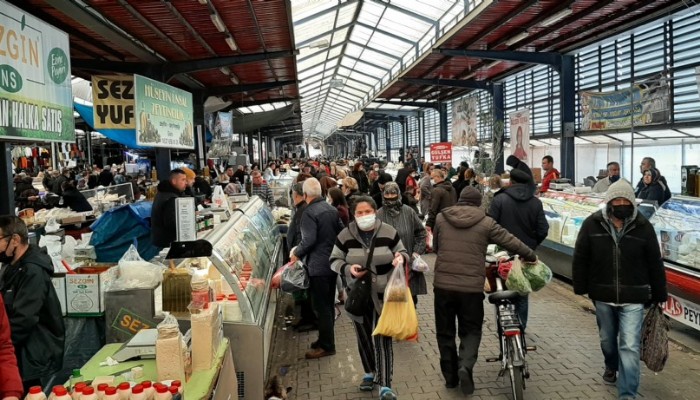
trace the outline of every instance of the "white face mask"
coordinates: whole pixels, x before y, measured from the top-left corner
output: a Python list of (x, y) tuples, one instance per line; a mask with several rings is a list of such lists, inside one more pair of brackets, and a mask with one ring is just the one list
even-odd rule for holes
[(430, 184), (434, 186), (436, 183), (437, 182), (433, 179), (431, 179), (430, 182)]
[(374, 214), (369, 214), (371, 215), (366, 215), (361, 217), (357, 217), (356, 220), (357, 224), (360, 229), (364, 231), (368, 231), (370, 230), (374, 227), (376, 219), (376, 215)]

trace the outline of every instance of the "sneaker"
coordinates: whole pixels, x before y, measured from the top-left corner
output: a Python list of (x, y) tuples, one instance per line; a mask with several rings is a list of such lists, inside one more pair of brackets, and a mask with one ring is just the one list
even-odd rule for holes
[(335, 355), (337, 353), (334, 351), (330, 351), (320, 348), (316, 349), (309, 350), (305, 355), (305, 359), (318, 359), (324, 357)]
[(382, 400), (397, 400), (397, 397), (391, 388), (386, 387), (382, 387), (380, 390), (380, 395), (379, 399)]
[(359, 386), (359, 390), (362, 391), (372, 391), (374, 387), (374, 376), (370, 374), (366, 374), (363, 378)]
[(604, 373), (603, 376), (603, 380), (607, 383), (614, 384), (616, 381), (616, 375), (617, 371), (606, 368)]

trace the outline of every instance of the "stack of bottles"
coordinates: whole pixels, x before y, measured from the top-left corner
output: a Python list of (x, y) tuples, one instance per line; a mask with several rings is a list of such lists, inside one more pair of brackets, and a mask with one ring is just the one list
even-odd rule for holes
[[(153, 383), (150, 381), (145, 381), (132, 387), (129, 383), (121, 383), (116, 387), (105, 384), (99, 384), (97, 388), (89, 385), (84, 382), (74, 382), (72, 391), (63, 386), (54, 386), (48, 400), (180, 400), (183, 398), (183, 389), (181, 381), (176, 380), (171, 382), (169, 386), (159, 383)], [(30, 388), (25, 400), (47, 400), (47, 398), (40, 386), (35, 386)]]

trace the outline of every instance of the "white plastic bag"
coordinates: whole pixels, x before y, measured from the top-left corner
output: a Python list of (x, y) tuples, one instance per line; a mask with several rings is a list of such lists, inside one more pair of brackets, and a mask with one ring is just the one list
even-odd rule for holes
[(430, 268), (428, 264), (419, 255), (414, 258), (411, 267), (413, 271), (422, 272), (429, 272)]
[(221, 186), (217, 185), (214, 189), (212, 197), (212, 206), (215, 208), (221, 208), (228, 209), (229, 207), (227, 198)]
[(44, 247), (47, 249), (47, 253), (51, 259), (54, 268), (54, 272), (63, 273), (68, 272), (65, 268), (62, 263), (62, 250), (61, 237), (54, 235), (45, 235), (40, 238), (39, 247)]
[(60, 225), (55, 218), (50, 218), (47, 222), (45, 226), (45, 232), (48, 233), (54, 233), (59, 231), (60, 229)]
[(105, 291), (114, 291), (136, 289), (150, 289), (158, 286), (163, 278), (163, 267), (146, 261), (141, 258), (135, 246), (131, 245), (127, 251), (120, 260), (117, 268), (112, 268), (114, 277), (106, 285)]

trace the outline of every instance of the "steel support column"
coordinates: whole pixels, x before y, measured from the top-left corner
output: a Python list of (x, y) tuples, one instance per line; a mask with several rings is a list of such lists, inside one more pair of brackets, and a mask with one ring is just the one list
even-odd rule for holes
[[(260, 166), (261, 171), (265, 170), (264, 169), (263, 167), (264, 163), (264, 155), (265, 157), (262, 140), (262, 135), (260, 130), (259, 128), (257, 133), (258, 149), (258, 158)], [(264, 147), (267, 148), (267, 146)]]
[(92, 133), (90, 130), (86, 130), (86, 147), (85, 151), (87, 158), (88, 165), (90, 169), (91, 172), (92, 170), (92, 166), (96, 164), (94, 160), (92, 149)]
[(568, 178), (575, 183), (575, 144), (574, 140), (575, 132), (575, 101), (576, 97), (575, 86), (575, 61), (573, 55), (561, 55), (561, 66), (559, 71), (560, 85), (561, 130), (560, 143), (561, 141), (560, 154), (561, 161), (560, 165), (562, 177)]
[[(493, 126), (494, 140), (492, 151), (492, 158), (495, 164), (495, 173), (500, 174), (504, 172), (504, 149), (505, 123), (505, 104), (503, 84), (501, 83), (495, 83), (492, 88), (493, 104)], [(493, 151), (494, 148), (499, 148), (500, 150), (497, 154)], [(499, 132), (500, 137), (496, 137), (495, 132)], [(496, 143), (497, 140), (500, 143)]]
[(156, 148), (155, 151), (156, 166), (156, 170), (158, 175), (158, 180), (164, 180), (168, 179), (171, 168), (171, 152), (169, 148)]
[(389, 128), (389, 123), (385, 124), (385, 138), (384, 138), (386, 145), (386, 156), (387, 162), (391, 162), (391, 144)]
[(407, 155), (408, 145), (407, 147), (408, 139), (407, 119), (404, 115), (404, 117), (401, 117), (401, 121), (400, 123), (402, 131), (402, 146), (403, 150), (404, 158), (403, 157), (404, 163), (407, 159)]
[(13, 168), (11, 152), (11, 147), (8, 142), (0, 141), (0, 215), (15, 215), (15, 206), (13, 184), (13, 176), (12, 172)]
[(447, 103), (440, 103), (438, 110), (439, 114), (440, 142), (447, 142), (448, 140), (447, 112)]
[(253, 135), (252, 133), (249, 133), (246, 138), (247, 142), (249, 161), (250, 165), (251, 164), (255, 162), (254, 158), (255, 156), (254, 152)]

